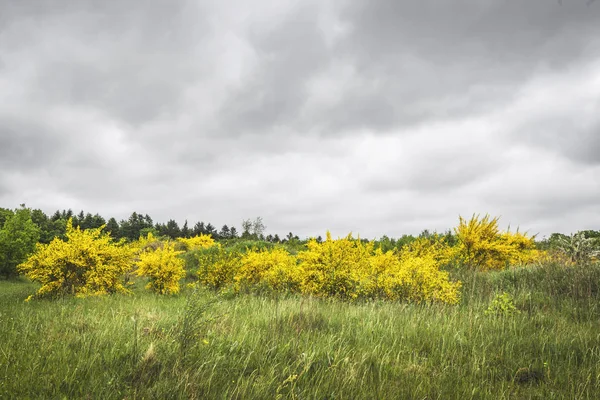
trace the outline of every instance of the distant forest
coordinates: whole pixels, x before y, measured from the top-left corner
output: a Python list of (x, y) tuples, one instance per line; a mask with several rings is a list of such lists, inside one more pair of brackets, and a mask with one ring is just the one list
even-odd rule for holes
[[(277, 235), (265, 235), (265, 226), (261, 217), (242, 221), (242, 231), (238, 232), (237, 228), (232, 225), (224, 225), (219, 229), (210, 222), (197, 222), (190, 226), (187, 219), (181, 227), (175, 220), (171, 219), (164, 223), (155, 222), (148, 214), (133, 212), (128, 219), (118, 221), (112, 217), (107, 220), (102, 215), (81, 211), (77, 214), (70, 210), (58, 210), (49, 216), (40, 209), (31, 209), (30, 213), (32, 221), (40, 228), (40, 243), (48, 243), (56, 237), (64, 237), (67, 221), (71, 218), (73, 226), (82, 229), (93, 229), (105, 226), (104, 231), (110, 234), (114, 239), (118, 240), (123, 238), (129, 241), (137, 240), (141, 236), (145, 236), (149, 233), (159, 236), (168, 237), (173, 239), (194, 237), (201, 234), (210, 235), (216, 240), (237, 239), (237, 238), (263, 240), (276, 243), (292, 240), (299, 240), (298, 236), (290, 233), (282, 239)], [(14, 214), (13, 210), (0, 207), (0, 229), (8, 218)]]

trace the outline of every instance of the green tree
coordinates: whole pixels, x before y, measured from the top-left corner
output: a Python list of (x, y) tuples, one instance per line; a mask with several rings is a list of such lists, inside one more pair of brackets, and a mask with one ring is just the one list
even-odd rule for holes
[(198, 236), (201, 234), (206, 234), (206, 230), (204, 222), (197, 222), (192, 230), (192, 236)]
[(223, 238), (224, 239), (229, 239), (231, 234), (230, 229), (227, 225), (223, 225), (220, 232), (219, 233), (219, 237)]
[(218, 233), (215, 227), (210, 223), (209, 222), (206, 226), (206, 233), (210, 235), (214, 238), (216, 238), (218, 234)]
[(13, 211), (9, 209), (1, 208), (0, 209), (0, 228), (4, 225), (5, 221), (14, 215)]
[(179, 227), (177, 222), (172, 219), (167, 222), (166, 226), (166, 230), (163, 234), (170, 237), (170, 238), (175, 239), (179, 237), (181, 237), (181, 231)]
[(120, 232), (120, 228), (118, 223), (114, 217), (113, 217), (108, 220), (108, 221), (105, 228), (105, 232), (109, 234), (113, 239), (118, 239), (121, 237)]
[(251, 237), (252, 221), (249, 219), (242, 221), (242, 232), (241, 236), (243, 239), (247, 239)]
[(187, 238), (191, 237), (191, 231), (188, 226), (188, 222), (187, 219), (186, 219), (182, 228), (181, 229), (181, 233), (182, 237)]
[(120, 223), (120, 236), (126, 238), (130, 241), (134, 241), (139, 239), (142, 230), (146, 228), (153, 228), (152, 220), (147, 214), (143, 215), (136, 212), (133, 212), (128, 220), (122, 220)]
[(15, 210), (14, 214), (5, 221), (0, 232), (0, 274), (7, 278), (18, 275), (17, 266), (26, 260), (35, 250), (35, 246), (40, 236), (40, 230), (32, 220), (30, 210), (23, 206), (19, 209)]
[(49, 243), (56, 237), (64, 237), (65, 231), (66, 221), (60, 219), (54, 220), (50, 219), (43, 211), (38, 209), (31, 210), (31, 217), (33, 222), (38, 226), (40, 231), (39, 243)]

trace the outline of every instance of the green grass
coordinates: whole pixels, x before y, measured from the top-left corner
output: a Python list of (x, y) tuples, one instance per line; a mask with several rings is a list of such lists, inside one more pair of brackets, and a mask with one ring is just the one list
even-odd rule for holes
[[(0, 398), (136, 399), (194, 399), (217, 398), (262, 399), (286, 398), (307, 399), (532, 399), (597, 399), (600, 392), (600, 265), (566, 269), (554, 266), (474, 275), (464, 273), (464, 297), (460, 306), (414, 305), (386, 302), (356, 303), (296, 297), (234, 296), (187, 289), (179, 296), (161, 297), (136, 289), (133, 296), (119, 295), (87, 299), (38, 300), (23, 302), (37, 287), (26, 281), (0, 281)], [(496, 294), (510, 292), (520, 313), (510, 316), (492, 316), (485, 313)]]

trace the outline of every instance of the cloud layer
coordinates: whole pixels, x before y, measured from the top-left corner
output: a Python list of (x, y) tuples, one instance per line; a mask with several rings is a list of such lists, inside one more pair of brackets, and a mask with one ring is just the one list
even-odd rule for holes
[(216, 225), (240, 223), (242, 219), (262, 215), (271, 233), (317, 235), (329, 229), (337, 236), (353, 231), (367, 238), (454, 227), (460, 214), (485, 213), (502, 216), (502, 223), (542, 234), (600, 228), (600, 61), (600, 4), (583, 0), (508, 2), (463, 0), (453, 2), (380, 0), (372, 2), (332, 1), (231, 2), (150, 0), (142, 8), (138, 2), (0, 0), (0, 206), (13, 207), (23, 202), (50, 212), (58, 208), (82, 209), (124, 219), (133, 209), (150, 215), (159, 222), (170, 218), (209, 221)]

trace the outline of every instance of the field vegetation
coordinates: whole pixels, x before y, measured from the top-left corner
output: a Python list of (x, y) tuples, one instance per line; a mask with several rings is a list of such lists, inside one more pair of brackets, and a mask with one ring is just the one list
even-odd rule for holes
[(0, 398), (88, 398), (93, 399), (178, 398), (419, 399), (597, 398), (600, 389), (600, 273), (598, 232), (587, 231), (568, 236), (556, 234), (543, 241), (518, 231), (501, 231), (498, 218), (474, 215), (469, 219), (460, 218), (457, 227), (443, 234), (424, 232), (420, 235), (368, 240), (353, 237), (300, 239), (291, 233), (284, 240), (265, 234), (262, 219), (243, 221), (241, 238), (230, 228), (209, 232), (199, 223), (191, 230), (169, 222), (164, 227), (138, 215), (110, 226), (97, 217), (59, 213), (45, 220), (38, 210), (21, 209), (0, 211), (0, 272), (9, 279), (0, 281)]

